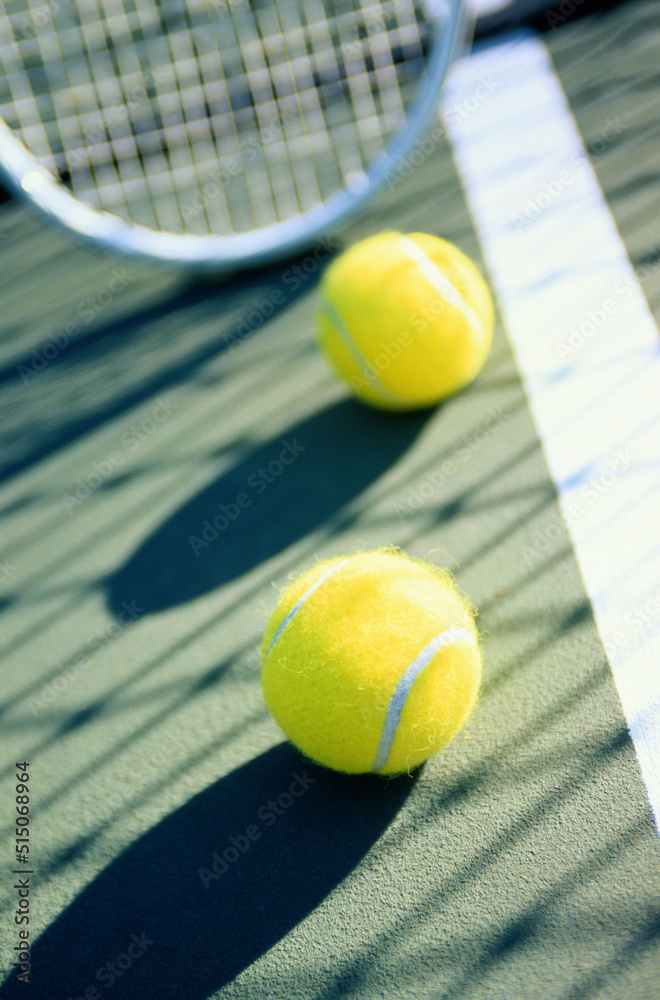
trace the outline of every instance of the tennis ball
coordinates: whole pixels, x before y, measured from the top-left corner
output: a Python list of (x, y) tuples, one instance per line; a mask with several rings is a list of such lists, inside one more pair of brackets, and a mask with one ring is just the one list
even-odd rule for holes
[(449, 742), (465, 722), (477, 699), (481, 670), (481, 658), (472, 610), (455, 589), (447, 572), (393, 550), (379, 550), (324, 561), (296, 580), (282, 596), (266, 628), (262, 649), (262, 682), (265, 699), (271, 713), (293, 743), (314, 761), (344, 773), (376, 772), (385, 776), (410, 771)]
[(481, 369), (491, 344), (494, 320), (492, 296), (474, 263), (452, 244), (431, 234), (386, 232), (355, 244), (334, 261), (324, 275), (320, 288), (321, 304), (317, 319), (320, 345), (338, 374), (347, 381), (358, 398), (383, 409), (408, 410), (434, 405), (470, 383)]

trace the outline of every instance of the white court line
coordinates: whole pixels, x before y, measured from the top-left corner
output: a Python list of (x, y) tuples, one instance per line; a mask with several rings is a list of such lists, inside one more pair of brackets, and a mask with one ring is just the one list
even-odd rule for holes
[[(456, 63), (443, 95), (446, 125), (505, 323), (541, 439), (630, 730), (657, 826), (660, 830), (660, 337), (596, 177), (546, 48), (537, 36), (521, 32)], [(484, 97), (483, 79), (490, 80), (490, 95)], [(607, 122), (604, 111), (603, 140), (607, 141)], [(448, 114), (459, 105), (464, 115)]]

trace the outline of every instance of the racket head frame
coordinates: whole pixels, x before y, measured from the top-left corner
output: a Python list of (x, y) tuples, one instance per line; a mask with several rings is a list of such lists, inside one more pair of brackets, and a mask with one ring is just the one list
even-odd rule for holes
[(267, 265), (298, 253), (313, 245), (324, 235), (356, 213), (366, 201), (383, 188), (396, 169), (409, 154), (431, 118), (451, 63), (462, 45), (466, 28), (466, 5), (464, 0), (449, 0), (448, 17), (434, 19), (424, 77), (407, 115), (405, 126), (394, 138), (385, 151), (365, 170), (359, 185), (338, 191), (306, 212), (258, 229), (226, 235), (201, 235), (158, 231), (130, 222), (78, 199), (34, 157), (14, 132), (0, 118), (0, 173), (8, 188), (37, 209), (52, 223), (86, 241), (130, 257), (198, 271), (229, 272)]

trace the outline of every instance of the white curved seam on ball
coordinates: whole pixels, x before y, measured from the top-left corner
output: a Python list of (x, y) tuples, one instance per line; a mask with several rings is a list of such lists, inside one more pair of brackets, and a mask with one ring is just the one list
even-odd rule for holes
[(384, 767), (387, 763), (409, 692), (420, 674), (432, 661), (440, 649), (452, 643), (468, 641), (476, 645), (475, 636), (464, 626), (453, 626), (432, 639), (405, 671), (398, 683), (387, 709), (384, 725), (372, 770), (373, 773)]
[(485, 328), (475, 309), (465, 299), (424, 249), (413, 240), (406, 236), (402, 236), (400, 241), (404, 254), (417, 265), (422, 276), (431, 287), (448, 303), (461, 311), (467, 322), (482, 343), (485, 337)]
[(343, 566), (345, 565), (348, 560), (343, 560), (329, 569), (303, 594), (280, 624), (275, 633), (270, 643), (264, 658), (264, 664), (267, 659), (273, 647), (286, 626), (314, 592), (332, 575)]
[(338, 334), (342, 342), (347, 349), (358, 366), (364, 379), (370, 384), (370, 388), (386, 402), (400, 403), (404, 397), (396, 393), (383, 384), (373, 366), (369, 364), (353, 338), (349, 328), (333, 305), (328, 301), (323, 299), (323, 308)]

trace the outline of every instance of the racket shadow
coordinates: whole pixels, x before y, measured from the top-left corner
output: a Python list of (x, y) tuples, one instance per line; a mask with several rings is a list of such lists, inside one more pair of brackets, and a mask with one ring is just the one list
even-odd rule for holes
[(127, 600), (151, 614), (190, 601), (244, 574), (327, 522), (329, 532), (338, 529), (331, 519), (337, 514), (344, 528), (351, 514), (343, 509), (399, 459), (417, 437), (429, 417), (429, 411), (396, 416), (371, 410), (346, 400), (288, 430), (284, 437), (274, 437), (189, 501), (155, 531), (106, 584), (109, 606), (118, 615)]
[[(206, 998), (240, 973), (295, 927), (346, 877), (394, 819), (414, 786), (415, 776), (404, 776), (388, 782), (374, 776), (344, 776), (310, 764), (288, 744), (278, 745), (213, 784), (148, 831), (104, 870), (32, 946), (31, 1000), (104, 996), (112, 986), (123, 1000), (166, 997)], [(11, 979), (0, 990), (2, 999), (21, 995), (24, 986)]]

